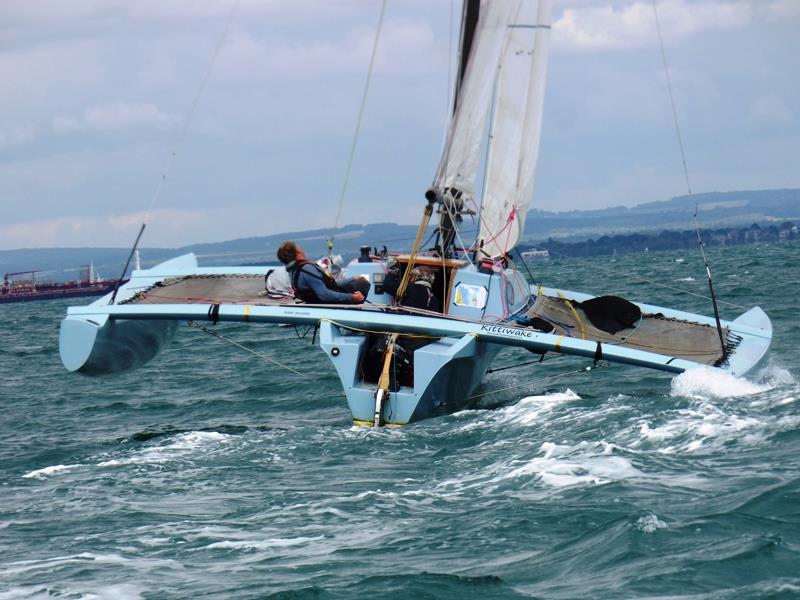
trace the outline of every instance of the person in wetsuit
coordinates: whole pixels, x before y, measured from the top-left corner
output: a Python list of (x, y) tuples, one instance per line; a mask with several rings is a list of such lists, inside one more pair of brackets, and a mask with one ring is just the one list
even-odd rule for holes
[[(414, 268), (411, 272), (409, 282), (405, 292), (398, 302), (398, 306), (421, 309), (441, 313), (442, 309), (440, 299), (433, 293), (432, 286), (436, 274), (428, 267), (423, 265)], [(396, 342), (394, 355), (395, 367), (391, 374), (390, 390), (396, 391), (400, 385), (413, 386), (414, 356), (416, 351), (432, 342), (434, 338), (425, 338), (401, 336)], [(364, 371), (370, 382), (377, 382), (390, 336), (386, 335), (371, 336), (365, 363)], [(384, 291), (396, 298), (402, 275), (398, 264), (391, 259), (383, 283)]]
[(332, 303), (351, 304), (359, 304), (364, 302), (370, 288), (370, 282), (362, 277), (351, 278), (338, 282), (315, 263), (306, 258), (303, 250), (292, 241), (284, 241), (278, 249), (277, 254), (278, 259), (285, 265), (291, 279), (295, 297), (307, 303), (328, 304)]
[[(433, 292), (432, 287), (435, 277), (434, 273), (428, 266), (418, 266), (413, 269), (404, 295), (398, 304), (404, 306), (437, 312), (441, 312), (441, 303), (439, 299)], [(399, 267), (396, 263), (390, 265), (384, 280), (383, 288), (386, 293), (396, 297), (401, 277)]]

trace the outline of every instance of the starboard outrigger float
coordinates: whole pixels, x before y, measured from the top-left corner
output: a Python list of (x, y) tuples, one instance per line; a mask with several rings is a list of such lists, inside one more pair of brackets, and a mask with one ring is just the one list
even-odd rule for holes
[[(433, 184), (427, 192), (424, 216), (411, 253), (393, 257), (406, 276), (414, 266), (426, 265), (436, 274), (432, 288), (443, 308), (441, 313), (409, 308), (385, 292), (386, 257), (366, 254), (346, 267), (346, 275), (369, 278), (371, 286), (365, 305), (320, 305), (263, 297), (265, 267), (201, 268), (191, 253), (146, 270), (135, 270), (127, 284), (89, 306), (69, 308), (60, 330), (60, 352), (65, 368), (91, 376), (133, 369), (151, 360), (173, 336), (180, 321), (270, 323), (319, 327), (319, 345), (330, 358), (342, 383), (356, 425), (400, 425), (465, 408), (495, 355), (504, 346), (522, 347), (536, 354), (557, 353), (678, 373), (691, 368), (708, 367), (743, 375), (763, 357), (771, 341), (771, 323), (758, 306), (730, 321), (632, 302), (613, 296), (597, 296), (530, 285), (508, 256), (521, 234), (530, 199), (539, 144), (549, 32), (548, 3), (525, 0), (464, 1), (458, 76), (447, 143)], [(466, 247), (460, 226), (464, 215), (477, 215), (481, 227), (475, 244)], [(420, 252), (421, 241), (433, 212), (439, 215), (434, 248)], [(478, 204), (475, 189), (483, 161), (483, 191)], [(487, 125), (491, 142), (483, 160)]]

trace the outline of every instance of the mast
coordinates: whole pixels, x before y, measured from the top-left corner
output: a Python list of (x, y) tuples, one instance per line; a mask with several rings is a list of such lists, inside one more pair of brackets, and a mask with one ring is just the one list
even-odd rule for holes
[(462, 24), (460, 36), (458, 60), (459, 66), (457, 77), (455, 84), (455, 92), (453, 98), (453, 113), (454, 115), (458, 104), (459, 94), (466, 70), (471, 48), (474, 38), (480, 12), (480, 0), (464, 0), (462, 18)]
[[(481, 0), (464, 0), (463, 4), (458, 56), (458, 69), (453, 97), (453, 106), (447, 141), (442, 159), (443, 164), (447, 162), (452, 142), (454, 124), (459, 105), (460, 94), (469, 63), (481, 11)], [(430, 205), (438, 203), (440, 216), (435, 246), (439, 254), (443, 257), (449, 255), (449, 250), (455, 239), (458, 225), (463, 221), (462, 214), (464, 207), (460, 192), (454, 189), (441, 192), (433, 186), (424, 194)]]

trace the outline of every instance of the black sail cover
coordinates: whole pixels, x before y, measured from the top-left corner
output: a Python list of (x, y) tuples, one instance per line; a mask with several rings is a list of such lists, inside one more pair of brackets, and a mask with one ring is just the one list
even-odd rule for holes
[(620, 297), (608, 295), (596, 297), (580, 303), (575, 304), (583, 310), (587, 317), (594, 326), (603, 331), (614, 334), (622, 330), (634, 327), (639, 321), (641, 317), (641, 311), (638, 306)]

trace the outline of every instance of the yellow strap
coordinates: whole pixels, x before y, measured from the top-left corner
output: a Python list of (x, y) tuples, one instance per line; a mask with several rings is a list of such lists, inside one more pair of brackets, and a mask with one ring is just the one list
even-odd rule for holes
[(573, 315), (577, 321), (579, 328), (581, 339), (585, 339), (585, 329), (582, 321), (571, 301), (566, 298), (561, 291), (557, 291), (559, 296), (564, 301), (571, 311)]
[(391, 335), (384, 359), (383, 369), (378, 383), (378, 388), (388, 391), (390, 386), (390, 367), (396, 341), (399, 334), (395, 333)]
[(431, 216), (433, 211), (431, 204), (427, 204), (425, 208), (421, 222), (415, 239), (407, 266), (399, 285), (395, 297), (399, 301), (403, 298), (409, 282), (412, 269), (413, 269), (416, 257)]
[(248, 322), (250, 321), (251, 307), (251, 305), (247, 304), (249, 305), (245, 305), (244, 314), (245, 321)]

